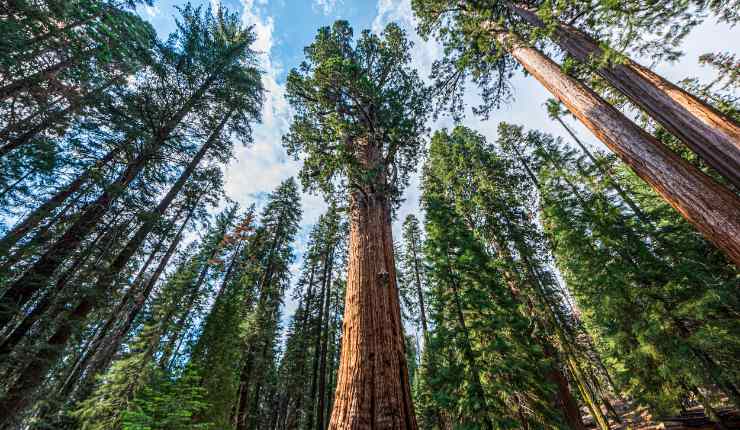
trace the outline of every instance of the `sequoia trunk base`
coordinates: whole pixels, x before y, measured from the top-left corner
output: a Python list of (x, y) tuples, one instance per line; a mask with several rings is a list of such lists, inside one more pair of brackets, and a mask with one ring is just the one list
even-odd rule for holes
[(410, 387), (400, 315), (399, 295), (397, 289), (389, 206), (386, 197), (380, 192), (356, 192), (351, 197), (348, 279), (346, 294), (342, 346), (335, 401), (329, 426), (330, 430), (349, 430), (379, 429), (417, 430), (417, 425), (410, 394)]

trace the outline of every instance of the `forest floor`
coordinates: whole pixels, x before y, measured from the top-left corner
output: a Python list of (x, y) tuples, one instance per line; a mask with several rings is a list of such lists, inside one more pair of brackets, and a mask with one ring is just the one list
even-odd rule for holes
[[(699, 406), (692, 407), (680, 415), (676, 416), (661, 418), (651, 416), (647, 409), (640, 407), (633, 407), (627, 403), (615, 402), (613, 406), (622, 419), (623, 423), (618, 423), (610, 419), (609, 423), (612, 430), (707, 430), (720, 429), (704, 413), (703, 409)], [(728, 430), (740, 429), (740, 412), (729, 408), (719, 408), (717, 412), (725, 420)], [(585, 414), (584, 422), (588, 428), (598, 428), (590, 414)]]

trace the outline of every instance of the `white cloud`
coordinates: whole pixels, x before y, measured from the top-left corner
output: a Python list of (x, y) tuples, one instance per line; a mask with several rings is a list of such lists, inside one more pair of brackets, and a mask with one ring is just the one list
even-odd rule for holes
[(332, 14), (338, 6), (344, 2), (341, 0), (313, 0), (312, 5), (313, 9), (321, 11), (324, 15), (328, 16)]
[[(254, 144), (246, 148), (242, 147), (236, 150), (234, 159), (226, 169), (226, 191), (229, 196), (244, 205), (249, 204), (260, 194), (272, 191), (282, 181), (291, 176), (296, 176), (301, 164), (288, 157), (282, 145), (282, 136), (289, 128), (291, 117), (290, 107), (286, 99), (284, 85), (278, 82), (278, 77), (282, 72), (282, 66), (271, 56), (274, 43), (274, 21), (272, 17), (264, 15), (261, 7), (266, 3), (262, 0), (243, 0), (243, 23), (252, 26), (257, 37), (253, 48), (259, 52), (260, 67), (264, 72), (262, 80), (267, 93), (262, 112), (262, 122), (254, 127)], [(325, 207), (322, 200), (314, 196), (305, 195), (302, 199), (304, 207), (304, 224), (312, 224)]]
[[(262, 112), (262, 122), (255, 125), (253, 132), (254, 143), (248, 147), (238, 147), (235, 151), (235, 159), (227, 166), (225, 174), (225, 188), (227, 195), (245, 207), (260, 200), (267, 193), (271, 192), (284, 180), (292, 176), (297, 176), (301, 164), (288, 156), (282, 145), (282, 135), (288, 131), (291, 119), (291, 110), (285, 96), (285, 87), (277, 80), (283, 69), (271, 53), (275, 42), (274, 35), (275, 27), (273, 17), (265, 15), (262, 9), (267, 2), (263, 0), (242, 0), (243, 8), (242, 19), (245, 25), (252, 26), (257, 38), (252, 48), (259, 52), (259, 66), (263, 72), (262, 83), (267, 92)], [(303, 194), (301, 200), (303, 215), (301, 230), (297, 239), (296, 249), (299, 257), (302, 253), (307, 232), (326, 208), (324, 201), (318, 196)], [(300, 258), (290, 267), (295, 282), (301, 262)], [(290, 302), (288, 293), (285, 316), (289, 316), (295, 308), (295, 303)]]
[(156, 5), (152, 6), (144, 5), (143, 7), (146, 14), (151, 18), (152, 18), (156, 16), (161, 12), (159, 6)]

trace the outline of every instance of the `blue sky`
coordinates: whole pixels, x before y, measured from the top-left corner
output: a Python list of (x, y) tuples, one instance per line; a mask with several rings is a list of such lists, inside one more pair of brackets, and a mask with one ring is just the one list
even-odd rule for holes
[[(296, 174), (301, 165), (287, 157), (281, 145), (281, 137), (290, 125), (290, 109), (284, 97), (284, 81), (289, 70), (299, 64), (303, 56), (303, 47), (310, 43), (319, 27), (331, 24), (336, 19), (347, 19), (357, 32), (368, 28), (378, 32), (389, 22), (396, 21), (416, 44), (412, 53), (413, 63), (423, 76), (428, 76), (432, 61), (442, 53), (434, 41), (423, 41), (414, 33), (415, 24), (409, 0), (221, 0), (221, 6), (239, 12), (244, 22), (254, 26), (257, 36), (256, 49), (262, 53), (261, 64), (265, 73), (263, 81), (269, 92), (263, 111), (263, 122), (254, 129), (255, 144), (247, 148), (240, 146), (226, 171), (226, 193), (244, 206), (259, 200), (284, 179)], [(564, 130), (548, 119), (543, 104), (550, 96), (534, 79), (520, 74), (512, 80), (515, 89), (514, 100), (484, 121), (470, 114), (462, 123), (479, 131), (490, 140), (495, 140), (497, 124), (503, 121), (541, 130), (567, 139)], [(698, 64), (698, 56), (710, 52), (739, 52), (740, 28), (717, 23), (711, 17), (687, 35), (680, 48), (685, 54), (677, 63), (652, 65), (656, 71), (674, 82), (687, 77), (698, 77), (705, 83), (716, 77), (711, 70)], [(175, 7), (186, 3), (182, 0), (156, 0), (153, 7), (140, 8), (139, 13), (151, 22), (161, 37), (165, 38), (174, 28)], [(325, 208), (322, 197), (305, 195), (302, 199), (304, 214), (302, 231), (297, 242), (298, 257), (292, 270), (297, 271), (308, 230)], [(418, 181), (414, 179), (406, 192), (406, 202), (397, 215), (401, 221), (407, 213), (418, 213)], [(571, 121), (573, 127), (584, 141), (598, 148), (604, 148), (586, 129)], [(479, 98), (472, 87), (465, 96), (469, 106), (474, 106)], [(431, 124), (432, 130), (453, 125), (448, 118)], [(193, 4), (216, 5), (218, 0), (192, 1)], [(398, 221), (393, 229), (398, 240)]]

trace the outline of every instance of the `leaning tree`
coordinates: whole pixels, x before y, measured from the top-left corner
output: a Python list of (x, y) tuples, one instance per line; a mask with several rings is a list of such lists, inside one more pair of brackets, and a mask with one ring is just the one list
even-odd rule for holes
[(313, 43), (305, 49), (306, 60), (288, 75), (287, 88), (288, 99), (297, 112), (284, 142), (290, 154), (304, 159), (301, 177), (307, 189), (331, 194), (343, 193), (347, 196), (350, 223), (349, 256), (342, 349), (335, 402), (329, 426), (332, 430), (367, 428), (416, 429), (417, 425), (411, 400), (394, 260), (391, 224), (392, 212), (415, 164), (426, 132), (425, 119), (430, 111), (429, 92), (417, 74), (409, 65), (411, 44), (398, 26), (391, 24), (379, 35), (365, 31), (355, 40), (348, 22), (338, 21), (332, 26), (320, 29)]
[(673, 152), (606, 101), (582, 81), (567, 74), (560, 65), (529, 41), (527, 32), (511, 18), (509, 9), (496, 2), (455, 2), (447, 0), (413, 0), (413, 7), (420, 21), (419, 29), (423, 36), (434, 35), (444, 44), (445, 57), (434, 66), (438, 94), (445, 103), (449, 103), (457, 113), (463, 106), (462, 97), (466, 80), (470, 78), (481, 87), (484, 101), (482, 112), (498, 106), (510, 93), (509, 79), (516, 67), (521, 66), (567, 107), (580, 122), (593, 133), (637, 174), (734, 262), (740, 266), (740, 198)]

